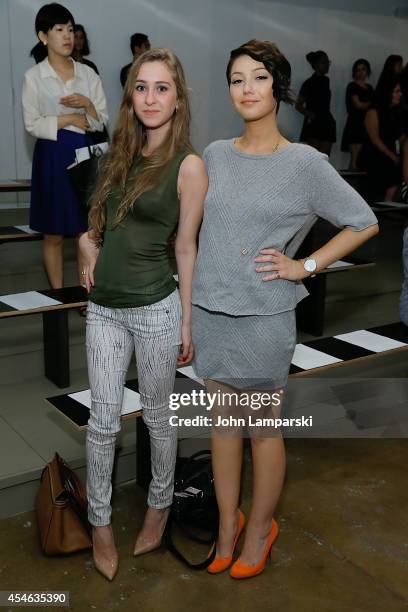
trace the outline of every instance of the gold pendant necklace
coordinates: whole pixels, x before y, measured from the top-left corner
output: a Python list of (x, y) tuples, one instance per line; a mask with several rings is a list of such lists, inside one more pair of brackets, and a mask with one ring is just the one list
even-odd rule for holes
[(272, 152), (272, 154), (277, 150), (281, 140), (281, 138), (279, 137), (276, 144), (273, 149)]
[[(266, 155), (275, 153), (279, 146), (281, 141), (281, 137), (279, 135), (279, 137), (271, 152)], [(239, 137), (234, 140), (235, 147), (237, 144), (241, 139), (241, 137)], [(240, 149), (244, 152), (246, 151), (244, 149)]]

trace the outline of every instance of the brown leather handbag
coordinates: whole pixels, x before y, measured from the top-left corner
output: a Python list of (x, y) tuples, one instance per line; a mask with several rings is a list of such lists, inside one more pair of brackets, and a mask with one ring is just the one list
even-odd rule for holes
[(36, 513), (42, 551), (47, 555), (54, 555), (75, 552), (92, 547), (91, 529), (87, 519), (87, 500), (84, 486), (78, 476), (73, 472), (56, 452), (53, 460), (45, 467), (42, 473), (40, 486), (36, 498)]

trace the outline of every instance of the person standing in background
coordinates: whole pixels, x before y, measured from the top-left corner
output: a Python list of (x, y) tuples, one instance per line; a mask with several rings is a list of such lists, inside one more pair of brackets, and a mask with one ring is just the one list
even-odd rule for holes
[(375, 92), (380, 91), (383, 89), (385, 83), (396, 78), (400, 76), (403, 70), (403, 59), (401, 55), (393, 54), (389, 55), (385, 61), (384, 65), (379, 77), (375, 90)]
[(369, 62), (365, 59), (361, 58), (354, 62), (352, 70), (353, 81), (348, 84), (346, 91), (346, 106), (348, 115), (342, 138), (341, 151), (351, 153), (349, 169), (353, 171), (359, 171), (358, 158), (362, 147), (367, 138), (364, 122), (365, 116), (372, 103), (374, 95), (374, 91), (372, 86), (366, 82), (371, 73), (371, 68)]
[(377, 88), (373, 105), (366, 113), (365, 126), (368, 135), (368, 139), (361, 153), (361, 163), (368, 173), (369, 182), (372, 193), (370, 199), (380, 201), (392, 201), (402, 181), (402, 175), (400, 151), (402, 143), (406, 137), (404, 133), (404, 120), (401, 102), (401, 89), (399, 81), (395, 79), (385, 81), (381, 90)]
[(124, 89), (127, 79), (128, 73), (134, 61), (144, 52), (150, 49), (150, 42), (147, 35), (142, 33), (134, 33), (130, 38), (130, 48), (133, 55), (133, 59), (132, 62), (124, 66), (121, 70), (120, 75), (120, 79), (122, 87)]
[(300, 137), (300, 142), (305, 142), (319, 151), (328, 155), (330, 155), (332, 145), (336, 140), (336, 123), (330, 111), (331, 92), (329, 78), (326, 76), (329, 71), (330, 61), (327, 55), (324, 51), (320, 50), (315, 52), (310, 52), (306, 55), (306, 59), (314, 70), (313, 75), (302, 84), (295, 107), (305, 117)]
[(87, 34), (85, 30), (83, 25), (76, 23), (74, 27), (74, 47), (72, 55), (73, 59), (78, 62), (82, 63), (88, 66), (94, 70), (98, 74), (100, 74), (95, 64), (91, 61), (84, 57), (90, 54), (90, 50), (89, 45)]
[[(87, 220), (79, 201), (70, 184), (67, 167), (75, 161), (75, 149), (94, 144), (90, 132), (102, 131), (108, 119), (106, 100), (100, 78), (91, 68), (73, 60), (71, 56), (74, 44), (74, 17), (63, 5), (53, 3), (42, 6), (36, 17), (35, 26), (37, 35), (48, 56), (25, 73), (22, 90), (23, 117), (26, 130), (37, 139), (33, 153), (30, 216), (30, 228), (43, 233), (43, 259), (46, 273), (52, 289), (63, 287), (63, 246), (64, 236), (80, 236), (88, 227)], [(82, 270), (79, 253), (78, 266)]]
[[(74, 29), (74, 49), (72, 55), (73, 59), (90, 67), (99, 75), (99, 72), (95, 64), (84, 56), (89, 55), (90, 51), (88, 37), (83, 25), (79, 24), (75, 24)], [(109, 135), (106, 124), (101, 132), (93, 132), (93, 140), (94, 144), (109, 142)]]

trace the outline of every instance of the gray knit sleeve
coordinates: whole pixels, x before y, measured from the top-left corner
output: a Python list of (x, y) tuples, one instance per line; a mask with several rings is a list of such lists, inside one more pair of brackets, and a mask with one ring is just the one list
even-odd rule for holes
[(307, 178), (309, 185), (309, 204), (313, 213), (327, 220), (338, 227), (351, 229), (355, 231), (360, 231), (377, 223), (377, 219), (371, 209), (365, 201), (339, 174), (331, 165), (326, 155), (320, 155), (312, 160), (307, 169)]

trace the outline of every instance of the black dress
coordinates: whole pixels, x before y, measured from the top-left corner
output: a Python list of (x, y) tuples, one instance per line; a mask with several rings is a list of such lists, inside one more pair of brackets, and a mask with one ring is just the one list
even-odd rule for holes
[(342, 138), (341, 149), (344, 152), (350, 152), (350, 144), (363, 144), (367, 139), (367, 135), (364, 124), (365, 115), (367, 111), (363, 109), (359, 109), (355, 107), (352, 101), (352, 96), (357, 96), (360, 102), (368, 102), (372, 103), (374, 98), (374, 91), (371, 85), (367, 85), (366, 89), (353, 81), (348, 84), (346, 91), (346, 106), (348, 115)]
[(302, 84), (299, 94), (305, 101), (306, 109), (310, 111), (315, 115), (313, 119), (305, 117), (300, 137), (301, 142), (307, 142), (311, 137), (322, 141), (336, 143), (336, 122), (330, 111), (330, 106), (331, 94), (329, 77), (322, 75), (314, 74)]
[[(384, 197), (386, 189), (393, 186), (401, 184), (402, 178), (402, 172), (401, 165), (397, 165), (386, 155), (373, 145), (371, 141), (367, 139), (367, 141), (364, 145), (360, 157), (360, 163), (363, 169), (367, 170), (370, 184), (377, 199)], [(398, 141), (404, 132), (404, 116), (402, 107), (399, 105), (386, 109), (376, 108), (378, 114), (379, 136), (383, 143), (393, 152), (397, 154)]]

